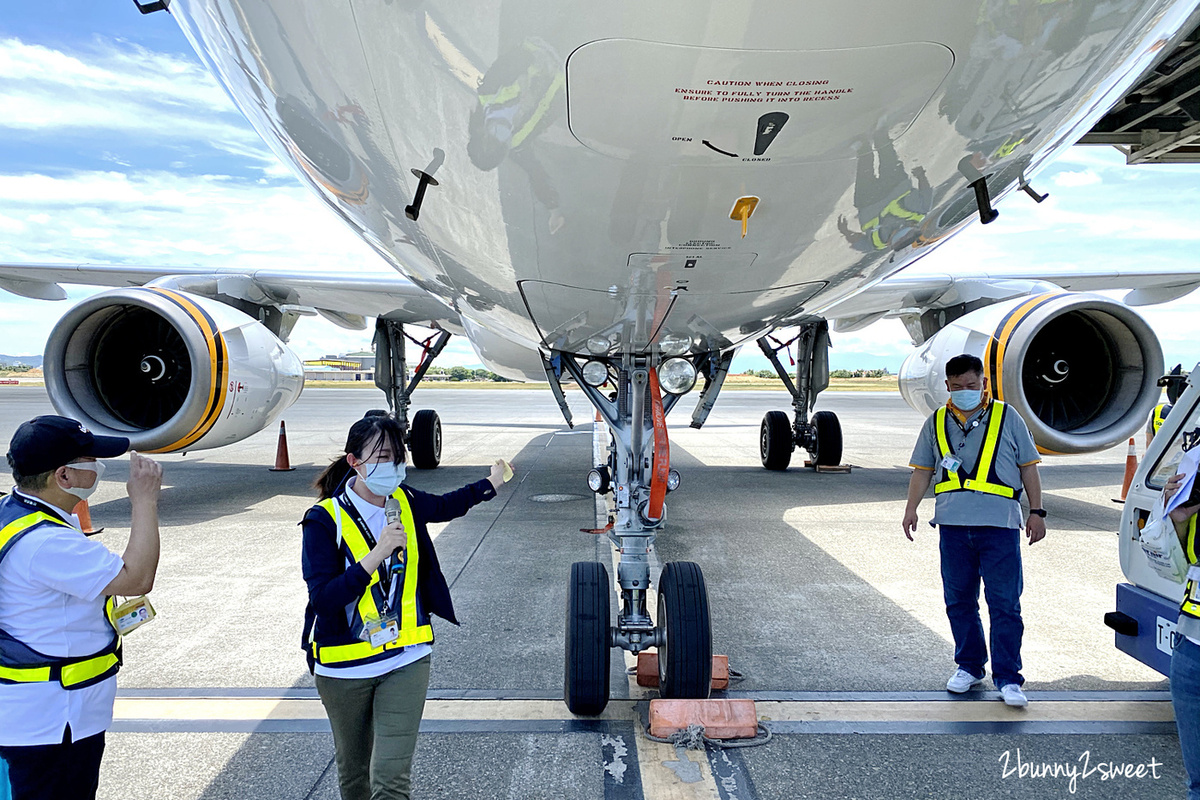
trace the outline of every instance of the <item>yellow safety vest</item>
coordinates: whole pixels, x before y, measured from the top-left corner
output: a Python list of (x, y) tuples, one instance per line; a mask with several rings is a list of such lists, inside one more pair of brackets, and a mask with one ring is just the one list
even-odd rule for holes
[(916, 224), (923, 220), (926, 215), (922, 213), (908, 210), (900, 202), (911, 193), (911, 188), (889, 203), (878, 216), (863, 224), (862, 228), (864, 232), (871, 231), (871, 239), (873, 246), (877, 249), (885, 249), (889, 244), (883, 241), (878, 229), (884, 216), (893, 216)]
[[(392, 655), (402, 647), (434, 641), (431, 624), (418, 625), (417, 612), (417, 591), (419, 556), (415, 524), (410, 503), (402, 487), (392, 495), (400, 502), (401, 519), (407, 535), (404, 576), (398, 613), (399, 637), (394, 641), (375, 648), (369, 641), (338, 645), (322, 646), (314, 641), (310, 642), (311, 652), (318, 663), (328, 666), (347, 667), (381, 660)], [(351, 563), (356, 563), (366, 556), (371, 548), (364, 533), (353, 518), (334, 497), (318, 503), (333, 519), (341, 549)], [(352, 633), (362, 629), (364, 619), (381, 617), (380, 610), (388, 608), (378, 570), (374, 570), (366, 589), (355, 605), (349, 623)]]
[[(962, 477), (958, 470), (951, 471), (938, 464), (943, 478), (935, 486), (935, 495), (955, 491), (972, 491), (1015, 499), (1016, 489), (1001, 482), (994, 470), (995, 452), (999, 441), (1004, 419), (1008, 410), (1007, 404), (993, 399), (988, 410), (988, 423), (982, 448), (974, 471)], [(936, 413), (936, 426), (938, 447), (942, 459), (955, 454), (951, 450), (946, 434), (946, 419), (948, 408), (942, 405)]]
[[(59, 682), (64, 689), (79, 689), (99, 683), (116, 674), (122, 665), (121, 637), (113, 625), (113, 639), (103, 649), (90, 655), (77, 657), (58, 657), (44, 655), (22, 643), (0, 629), (0, 684)], [(55, 525), (75, 530), (56, 516), (39, 511), (28, 511), (20, 500), (9, 497), (0, 506), (0, 561), (4, 558), (19, 539), (44, 524)], [(116, 599), (109, 596), (104, 603), (104, 615), (111, 625)], [(0, 585), (0, 593), (6, 590)]]
[(1168, 404), (1164, 403), (1156, 406), (1153, 412), (1152, 421), (1152, 430), (1155, 435), (1158, 432), (1165, 420), (1166, 416), (1164, 409), (1170, 406)]
[[(1191, 617), (1200, 619), (1200, 589), (1195, 581), (1190, 578), (1185, 582), (1184, 598), (1181, 607), (1181, 613)], [(1189, 521), (1188, 533), (1185, 551), (1185, 555), (1189, 564), (1194, 565), (1200, 562), (1200, 543), (1197, 539), (1197, 516), (1193, 515)]]

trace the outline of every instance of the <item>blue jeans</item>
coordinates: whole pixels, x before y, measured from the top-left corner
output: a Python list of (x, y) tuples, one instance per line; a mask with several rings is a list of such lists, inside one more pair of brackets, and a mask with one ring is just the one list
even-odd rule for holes
[(993, 679), (997, 689), (1010, 683), (1022, 685), (1020, 649), (1024, 629), (1020, 607), (1020, 597), (1023, 587), (1019, 529), (982, 526), (940, 525), (941, 568), (947, 613), (955, 643), (955, 660), (959, 667), (978, 678), (983, 678), (988, 657), (978, 605), (980, 582), (982, 578), (989, 615)]
[(1173, 705), (1184, 763), (1189, 779), (1188, 800), (1200, 800), (1200, 645), (1183, 637), (1176, 646), (1171, 660), (1170, 685)]

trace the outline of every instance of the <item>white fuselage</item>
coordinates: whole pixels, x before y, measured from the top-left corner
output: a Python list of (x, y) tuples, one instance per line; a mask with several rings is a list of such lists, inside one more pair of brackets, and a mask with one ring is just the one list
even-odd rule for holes
[[(1081, 135), (1188, 26), (1198, 0), (1078, 3), (1064, 0), (906, 3), (854, 0), (834, 6), (786, 0), (736, 3), (520, 2), (221, 0), (176, 0), (170, 7), (187, 35), (267, 142), (388, 262), (458, 312), (469, 337), (490, 367), (507, 375), (540, 376), (537, 348), (584, 353), (587, 340), (607, 337), (613, 352), (646, 351), (665, 333), (689, 335), (695, 351), (723, 350), (837, 302), (901, 269), (978, 215), (970, 183), (983, 175), (994, 196), (1006, 193)], [(434, 175), (416, 222), (405, 216), (418, 184), (413, 169)], [(759, 199), (745, 226), (730, 213), (745, 196)]]

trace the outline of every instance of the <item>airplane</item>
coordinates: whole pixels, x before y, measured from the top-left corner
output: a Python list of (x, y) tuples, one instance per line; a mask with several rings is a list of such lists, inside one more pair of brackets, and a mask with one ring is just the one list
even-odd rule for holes
[[(224, 446), (261, 430), (293, 402), (304, 384), (300, 362), (284, 343), (300, 316), (317, 314), (354, 330), (375, 322), (378, 380), (405, 428), (415, 467), (438, 466), (441, 423), (429, 408), (408, 419), (412, 392), (451, 334), (466, 336), (487, 368), (509, 378), (548, 381), (569, 424), (561, 382), (572, 379), (600, 413), (611, 434), (607, 459), (588, 474), (589, 488), (612, 499), (609, 539), (619, 552), (617, 619), (610, 619), (611, 576), (600, 562), (574, 564), (567, 598), (564, 699), (575, 714), (598, 715), (608, 702), (610, 650), (657, 651), (663, 697), (708, 697), (711, 680), (711, 620), (703, 571), (693, 562), (668, 562), (652, 590), (649, 554), (680, 476), (671, 469), (665, 415), (700, 382), (692, 427), (704, 425), (739, 346), (758, 344), (792, 396), (792, 413), (769, 411), (759, 431), (763, 467), (784, 470), (800, 448), (819, 466), (840, 464), (843, 440), (837, 416), (813, 407), (828, 383), (829, 331), (853, 331), (884, 318), (900, 318), (917, 348), (901, 368), (900, 388), (908, 404), (927, 413), (946, 400), (941, 364), (966, 351), (982, 357), (995, 395), (1020, 411), (1044, 453), (1093, 453), (1139, 430), (1157, 399), (1164, 358), (1155, 334), (1132, 307), (1181, 297), (1200, 285), (1196, 272), (1087, 272), (1057, 278), (1026, 267), (992, 275), (907, 276), (902, 271), (969, 225), (996, 221), (994, 203), (1019, 190), (1040, 203), (1032, 178), (1075, 142), (1119, 145), (1131, 163), (1195, 160), (1192, 103), (1200, 0), (932, 2), (919, 6), (859, 0), (831, 9), (781, 0), (688, 6), (503, 0), (463, 8), (430, 0), (360, 3), (203, 0), (133, 0), (144, 13), (167, 11), (269, 147), (391, 267), (395, 277), (160, 266), (0, 264), (0, 288), (29, 297), (63, 299), (62, 283), (115, 286), (72, 307), (48, 337), (43, 370), (53, 406), (99, 432), (125, 435), (142, 451), (170, 452)], [(408, 379), (406, 340), (422, 347), (421, 363)], [(797, 364), (790, 374), (778, 355), (794, 345)], [(433, 337), (409, 338), (411, 325), (433, 326)], [(1123, 303), (1092, 292), (1131, 289)]]

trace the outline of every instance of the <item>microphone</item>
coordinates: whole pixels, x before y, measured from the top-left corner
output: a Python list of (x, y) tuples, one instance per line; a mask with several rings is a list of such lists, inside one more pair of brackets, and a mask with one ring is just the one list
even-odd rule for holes
[[(400, 519), (401, 514), (401, 510), (399, 502), (395, 497), (388, 497), (384, 504), (385, 525), (391, 525)], [(393, 554), (393, 563), (391, 567), (391, 573), (403, 572), (404, 568), (404, 557), (402, 548), (398, 548)]]

